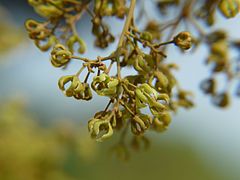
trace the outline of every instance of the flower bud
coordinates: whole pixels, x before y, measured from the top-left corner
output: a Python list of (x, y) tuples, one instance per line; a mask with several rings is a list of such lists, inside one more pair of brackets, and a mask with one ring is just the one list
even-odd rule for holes
[(159, 114), (160, 115), (154, 117), (152, 125), (153, 129), (159, 132), (165, 131), (168, 127), (171, 122), (171, 117), (169, 113), (167, 112), (166, 112)]
[[(66, 96), (71, 97), (73, 96), (74, 98), (79, 99), (86, 100), (90, 100), (92, 97), (91, 89), (87, 83), (81, 83), (77, 76), (73, 75), (68, 75), (70, 76), (64, 76), (60, 78), (58, 84), (59, 88), (63, 91)], [(71, 83), (69, 87), (66, 90), (65, 85), (70, 82)]]
[(90, 120), (89, 120), (88, 124), (88, 128), (90, 133), (93, 138), (96, 138), (96, 141), (100, 141), (100, 142), (112, 136), (113, 134), (113, 127), (112, 122), (114, 118), (115, 117), (113, 112), (111, 111), (106, 112), (102, 111), (97, 113), (96, 113), (94, 117)]
[(131, 130), (135, 135), (139, 135), (144, 133), (146, 129), (148, 129), (152, 121), (151, 117), (149, 115), (141, 114), (139, 115), (135, 115), (131, 120)]
[(45, 40), (48, 41), (44, 44), (41, 43), (45, 41), (39, 40), (35, 40), (34, 42), (37, 47), (42, 51), (48, 51), (55, 43), (56, 45), (57, 40), (55, 36), (51, 35), (53, 36), (51, 36), (47, 39)]
[(113, 96), (117, 94), (118, 85), (119, 83), (118, 79), (114, 78), (111, 77), (104, 73), (100, 74), (102, 75), (96, 76), (94, 77), (92, 82), (91, 86), (94, 91), (96, 91), (97, 94), (101, 96)]
[(38, 6), (42, 4), (43, 4), (43, 0), (28, 0), (28, 3), (32, 6)]
[(178, 102), (177, 102), (179, 106), (181, 106), (185, 108), (190, 108), (194, 106), (194, 103), (192, 101), (190, 97), (192, 96), (192, 93), (188, 91), (180, 90), (178, 93)]
[(140, 73), (141, 74), (145, 74), (151, 70), (147, 63), (143, 57), (143, 55), (137, 55), (136, 59), (133, 61), (133, 65), (134, 69)]
[(240, 1), (238, 0), (221, 0), (218, 7), (219, 7), (220, 12), (227, 18), (231, 18), (235, 16), (239, 13), (240, 5)]
[(211, 49), (211, 53), (217, 57), (221, 58), (229, 56), (228, 55), (228, 42), (225, 40), (220, 40), (214, 43), (212, 43), (211, 47), (210, 51)]
[(71, 52), (66, 49), (64, 45), (60, 44), (56, 44), (51, 53), (51, 62), (53, 66), (57, 67), (61, 67), (65, 65), (71, 60), (72, 54)]
[(67, 45), (69, 49), (70, 52), (73, 53), (74, 53), (74, 45), (77, 44), (78, 44), (79, 48), (78, 49), (78, 53), (83, 54), (86, 50), (86, 45), (84, 41), (78, 36), (76, 35), (74, 35), (70, 37), (67, 41)]
[(146, 41), (147, 41), (151, 42), (153, 39), (152, 34), (146, 31), (142, 33), (141, 32), (140, 38)]
[[(166, 110), (169, 99), (168, 95), (166, 94), (158, 94), (158, 92), (148, 84), (145, 83), (140, 86), (136, 88), (135, 92), (136, 98), (136, 104), (138, 108), (143, 108), (147, 106), (148, 105), (153, 115), (157, 114), (163, 111), (164, 110)], [(163, 102), (158, 102), (158, 100), (162, 100), (166, 102), (164, 105)]]
[(155, 71), (154, 74), (155, 78), (156, 76), (157, 82), (160, 84), (158, 84), (160, 88), (164, 88), (164, 89), (168, 86), (169, 82), (167, 76), (165, 76), (162, 72), (158, 71)]
[(192, 40), (191, 34), (188, 32), (182, 32), (180, 33), (176, 36), (175, 36), (173, 40), (174, 44), (183, 50), (187, 50), (191, 48)]
[(36, 12), (43, 17), (48, 18), (56, 18), (62, 15), (64, 13), (61, 10), (56, 7), (52, 5), (46, 4), (48, 5), (42, 4), (41, 5), (33, 6)]
[(45, 28), (43, 24), (31, 19), (30, 19), (26, 21), (25, 26), (29, 34), (29, 36), (31, 39), (38, 40), (44, 40), (51, 35), (51, 31), (49, 29)]

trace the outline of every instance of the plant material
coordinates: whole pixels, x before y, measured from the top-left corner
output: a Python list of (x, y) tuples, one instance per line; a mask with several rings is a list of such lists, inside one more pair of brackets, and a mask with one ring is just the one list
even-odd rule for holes
[[(89, 120), (88, 127), (91, 136), (98, 141), (102, 141), (112, 136), (115, 131), (122, 129), (121, 142), (117, 149), (123, 158), (127, 158), (128, 154), (123, 141), (129, 127), (134, 136), (141, 137), (150, 129), (161, 132), (167, 129), (171, 122), (171, 112), (176, 112), (180, 107), (189, 108), (194, 107), (192, 93), (181, 88), (179, 83), (173, 72), (178, 68), (177, 64), (167, 62), (167, 47), (173, 44), (182, 50), (187, 50), (194, 46), (196, 50), (199, 44), (206, 44), (209, 49), (209, 54), (205, 63), (212, 66), (211, 77), (202, 82), (201, 89), (213, 98), (213, 104), (219, 107), (225, 107), (229, 104), (230, 98), (227, 92), (218, 93), (215, 76), (220, 73), (225, 75), (229, 84), (240, 72), (233, 72), (230, 60), (230, 45), (239, 50), (240, 43), (230, 41), (226, 31), (218, 30), (211, 32), (206, 32), (198, 22), (198, 17), (210, 26), (215, 23), (215, 12), (218, 8), (226, 18), (234, 17), (239, 12), (239, 1), (233, 0), (229, 1), (223, 0), (200, 1), (188, 0), (181, 1), (173, 0), (160, 0), (155, 2), (161, 14), (168, 15), (168, 8), (174, 8), (179, 13), (175, 19), (165, 22), (160, 18), (146, 22), (143, 29), (139, 28), (135, 21), (134, 12), (137, 0), (131, 0), (129, 6), (126, 0), (97, 0), (93, 1), (63, 0), (29, 0), (29, 4), (33, 6), (36, 12), (47, 20), (43, 22), (38, 22), (34, 20), (28, 20), (25, 25), (30, 37), (41, 51), (51, 50), (51, 62), (54, 67), (65, 68), (72, 61), (76, 60), (82, 62), (81, 67), (75, 75), (67, 75), (59, 79), (59, 87), (66, 96), (88, 101), (92, 99), (92, 90), (96, 92), (98, 96), (103, 96), (109, 99), (105, 109), (95, 114), (93, 118)], [(96, 47), (104, 49), (117, 40), (117, 47), (108, 55), (104, 57), (97, 56), (94, 60), (78, 55), (86, 53), (87, 45), (84, 40), (83, 35), (78, 33), (76, 24), (85, 12), (91, 17), (92, 33), (95, 37), (94, 43)], [(115, 17), (120, 20), (124, 20), (124, 25), (119, 40), (111, 31), (104, 17)], [(183, 24), (192, 27), (193, 34), (186, 30), (176, 34), (176, 30)], [(121, 72), (127, 67), (131, 67), (134, 75), (126, 76)], [(79, 79), (83, 70), (87, 70), (87, 74), (82, 83)], [(138, 139), (134, 139), (131, 146), (138, 150)], [(137, 20), (141, 21), (142, 14), (147, 14), (143, 8)], [(117, 71), (115, 75), (109, 75), (113, 72), (112, 68), (115, 64)], [(149, 108), (149, 113), (143, 110)], [(93, 74), (93, 79), (89, 78)]]

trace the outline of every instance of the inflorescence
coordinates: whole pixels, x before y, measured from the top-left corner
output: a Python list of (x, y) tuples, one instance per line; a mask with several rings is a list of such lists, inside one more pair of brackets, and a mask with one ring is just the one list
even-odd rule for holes
[[(226, 75), (228, 84), (234, 77), (239, 76), (239, 72), (232, 72), (229, 56), (229, 40), (225, 31), (216, 31), (207, 34), (195, 18), (203, 19), (210, 27), (214, 22), (214, 14), (217, 9), (227, 18), (234, 17), (237, 13), (240, 6), (238, 1), (215, 0), (198, 2), (193, 0), (180, 1), (176, 0), (168, 1), (160, 0), (156, 2), (160, 12), (164, 18), (168, 13), (168, 9), (173, 7), (179, 10), (179, 15), (171, 21), (160, 23), (156, 20), (149, 20), (144, 29), (140, 30), (135, 23), (134, 10), (137, 0), (131, 0), (130, 4), (125, 0), (97, 0), (93, 1), (87, 0), (27, 0), (38, 14), (47, 20), (43, 22), (32, 20), (27, 20), (25, 25), (30, 37), (41, 51), (51, 50), (51, 64), (58, 68), (65, 68), (72, 61), (77, 60), (82, 62), (82, 66), (76, 74), (61, 77), (58, 83), (59, 87), (67, 97), (72, 97), (76, 99), (90, 101), (93, 96), (93, 90), (97, 95), (108, 97), (109, 101), (105, 109), (96, 113), (88, 123), (89, 133), (99, 142), (112, 136), (115, 130), (124, 129), (123, 134), (130, 125), (131, 132), (135, 135), (140, 136), (150, 129), (160, 132), (166, 130), (171, 122), (171, 112), (175, 112), (179, 107), (190, 108), (194, 105), (192, 101), (192, 93), (181, 88), (173, 73), (179, 67), (175, 64), (166, 63), (166, 52), (167, 46), (173, 44), (183, 51), (189, 50), (192, 46), (196, 47), (201, 43), (206, 43), (210, 49), (207, 64), (213, 64), (212, 76), (201, 83), (201, 87), (204, 92), (212, 96), (214, 104), (221, 107), (229, 105), (229, 97), (227, 92), (219, 93), (216, 88), (216, 82), (214, 78), (217, 74), (222, 73)], [(112, 53), (105, 57), (98, 56), (93, 60), (77, 55), (86, 53), (86, 43), (78, 33), (76, 25), (84, 13), (91, 15), (92, 33), (95, 37), (95, 46), (102, 49), (106, 48), (117, 39), (104, 20), (105, 17), (115, 17), (126, 20), (116, 48)], [(176, 30), (183, 23), (190, 25), (196, 33), (195, 37), (186, 31), (175, 34)], [(132, 67), (135, 75), (124, 76), (121, 69)], [(79, 78), (84, 70), (88, 71), (83, 83)], [(116, 75), (109, 75), (114, 65), (118, 68)], [(143, 8), (140, 12), (138, 20), (146, 13)], [(239, 43), (232, 42), (233, 46), (239, 49)], [(144, 113), (146, 108), (150, 109), (150, 113)], [(165, 35), (168, 29), (170, 35)], [(139, 143), (135, 138), (134, 143)], [(89, 78), (92, 74), (94, 78)]]

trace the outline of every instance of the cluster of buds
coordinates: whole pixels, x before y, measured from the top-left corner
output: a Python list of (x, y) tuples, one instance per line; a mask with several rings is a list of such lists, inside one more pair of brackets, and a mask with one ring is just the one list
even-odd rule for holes
[(26, 21), (25, 26), (29, 34), (29, 37), (34, 40), (35, 43), (38, 48), (43, 51), (47, 51), (58, 43), (60, 42), (68, 47), (70, 52), (74, 53), (74, 47), (76, 44), (79, 46), (78, 53), (84, 53), (86, 50), (86, 46), (84, 40), (77, 34), (76, 29), (76, 23), (80, 17), (79, 17), (82, 12), (89, 2), (85, 1), (71, 0), (72, 1), (66, 0), (28, 0), (29, 3), (39, 15), (47, 20), (44, 22), (38, 22), (34, 20), (30, 19)]
[(117, 78), (113, 78), (104, 73), (100, 74), (102, 75), (96, 76), (94, 77), (91, 86), (92, 88), (98, 95), (103, 96), (112, 96), (117, 95), (118, 90), (119, 80)]
[[(92, 99), (92, 93), (88, 83), (84, 83), (80, 82), (79, 78), (75, 75), (70, 75), (68, 76), (64, 76), (60, 78), (58, 83), (59, 87), (64, 93), (67, 97), (73, 97), (77, 99), (88, 100)], [(66, 89), (65, 90), (65, 85), (67, 84), (70, 83), (70, 86)]]
[[(229, 38), (227, 33), (223, 30), (219, 29), (214, 31), (210, 33), (206, 33), (202, 28), (202, 31), (196, 22), (195, 22), (201, 35), (198, 41), (200, 42), (204, 42), (209, 49), (209, 54), (206, 61), (206, 64), (210, 64), (212, 68), (211, 71), (210, 77), (208, 77), (200, 83), (200, 87), (204, 93), (210, 96), (212, 103), (218, 107), (223, 108), (227, 107), (230, 103), (230, 91), (229, 84), (233, 85), (234, 79), (239, 79), (238, 61), (231, 59), (231, 50), (236, 49), (239, 53), (239, 45), (238, 41), (234, 42)], [(212, 26), (216, 23), (215, 18), (216, 12), (218, 9), (225, 18), (231, 18), (236, 16), (239, 12), (240, 2), (237, 0), (222, 0), (218, 1), (205, 1), (200, 8), (196, 14), (200, 18), (205, 21), (208, 26)], [(219, 76), (224, 77), (224, 80), (221, 80), (221, 84), (224, 84), (225, 88), (219, 88), (217, 80)], [(239, 85), (237, 85), (235, 94), (238, 95), (239, 89)]]
[[(171, 41), (164, 43), (157, 43), (160, 38), (159, 30), (159, 26), (153, 22), (147, 26), (144, 31), (140, 31), (133, 25), (129, 19), (133, 14), (133, 10), (131, 6), (127, 11), (126, 1), (115, 0), (117, 1), (103, 0), (95, 1), (92, 13), (88, 6), (90, 2), (86, 1), (81, 2), (73, 0), (69, 1), (65, 0), (61, 1), (41, 0), (42, 1), (30, 1), (30, 3), (41, 16), (48, 19), (45, 23), (40, 23), (33, 20), (27, 20), (26, 25), (30, 37), (35, 41), (43, 40), (48, 41), (54, 39), (53, 43), (47, 43), (49, 47), (39, 48), (42, 50), (47, 50), (52, 46), (51, 57), (51, 64), (55, 67), (66, 67), (74, 58), (83, 61), (81, 69), (74, 75), (64, 76), (60, 78), (58, 83), (59, 87), (67, 97), (73, 97), (77, 99), (88, 101), (92, 99), (92, 90), (96, 92), (98, 96), (104, 96), (110, 99), (109, 103), (105, 110), (96, 113), (94, 117), (90, 119), (88, 125), (89, 131), (92, 137), (99, 141), (103, 141), (113, 135), (114, 130), (119, 130), (130, 125), (132, 133), (137, 136), (142, 135), (149, 129), (155, 130), (161, 132), (167, 129), (171, 121), (170, 111), (177, 109), (171, 105), (173, 104), (184, 107), (190, 107), (187, 96), (179, 95), (177, 100), (173, 100), (172, 90), (176, 84), (176, 80), (171, 70), (176, 68), (175, 64), (161, 63), (166, 56), (161, 50), (161, 46), (173, 43), (180, 48), (184, 50), (189, 49), (191, 45), (191, 35), (187, 32), (183, 32), (174, 37)], [(94, 44), (103, 49), (108, 46), (108, 44), (114, 41), (114, 37), (110, 32), (108, 27), (103, 21), (104, 16), (115, 16), (119, 18), (123, 18), (129, 10), (128, 18), (118, 46), (116, 50), (107, 57), (98, 57), (94, 60), (76, 56), (75, 53), (83, 54), (86, 50), (86, 45), (82, 38), (77, 34), (76, 23), (84, 10), (91, 15), (93, 24), (92, 31), (97, 38)], [(129, 76), (121, 77), (120, 70), (126, 66), (133, 67), (137, 74)], [(109, 72), (113, 63), (116, 63), (118, 71), (116, 76), (110, 76)], [(86, 68), (88, 72), (85, 79), (82, 83), (79, 78), (80, 74)], [(93, 78), (90, 84), (88, 82), (90, 74), (95, 74), (95, 69), (98, 69), (97, 74)], [(67, 29), (61, 29), (60, 33), (55, 31), (60, 28), (61, 23), (65, 23)], [(142, 113), (147, 106), (151, 114)], [(141, 46), (144, 48), (150, 48), (149, 52), (141, 50)], [(136, 139), (132, 141), (135, 148), (138, 141)], [(109, 68), (104, 61), (111, 61)], [(112, 110), (109, 110), (111, 103), (113, 106)], [(74, 48), (78, 46), (77, 52)], [(62, 35), (61, 32), (66, 32)]]
[(228, 39), (227, 34), (223, 31), (218, 30), (220, 31), (215, 31), (209, 34), (208, 37), (208, 42), (210, 53), (207, 59), (206, 63), (209, 64), (213, 64), (213, 69), (211, 70), (212, 74), (210, 78), (204, 79), (200, 86), (203, 92), (211, 96), (213, 104), (219, 107), (225, 107), (229, 105), (230, 101), (229, 96), (227, 90), (224, 90), (224, 92), (219, 92), (217, 85), (216, 75), (221, 74), (227, 75), (226, 76), (227, 81), (229, 81), (232, 79), (232, 74), (230, 68), (230, 63), (229, 50)]
[(29, 34), (29, 37), (32, 39), (39, 40), (43, 40), (47, 38), (51, 35), (51, 30), (46, 28), (46, 24), (38, 22), (34, 20), (28, 20), (27, 22), (26, 20), (25, 26)]
[(208, 26), (212, 26), (215, 24), (216, 20), (215, 15), (217, 11), (218, 9), (222, 15), (226, 18), (232, 18), (236, 16), (239, 12), (240, 7), (240, 3), (239, 0), (214, 0), (208, 1), (210, 0), (205, 0), (195, 14), (198, 18), (200, 18), (205, 21)]
[(27, 21), (26, 20), (25, 26), (28, 32), (30, 38), (33, 39), (36, 46), (43, 51), (46, 51), (50, 49), (57, 41), (56, 37), (53, 35), (52, 34), (52, 30), (47, 27), (47, 23), (41, 23), (31, 19)]
[(90, 133), (93, 138), (96, 138), (97, 141), (102, 141), (112, 136), (113, 134), (113, 129), (117, 127), (119, 118), (123, 117), (122, 116), (121, 112), (113, 110), (112, 111), (108, 110), (110, 111), (101, 111), (95, 114), (94, 118), (90, 119), (88, 123), (88, 128)]
[[(149, 107), (153, 115), (156, 115), (168, 109), (166, 105), (169, 103), (169, 96), (166, 94), (160, 94), (153, 88), (149, 85), (150, 84), (145, 83), (136, 88), (135, 92), (136, 96), (135, 98), (136, 100), (136, 106), (139, 108), (143, 108), (147, 106)], [(164, 102), (164, 103), (157, 102), (160, 101), (160, 100)]]
[(126, 0), (114, 0), (116, 1), (108, 0), (96, 0), (96, 1), (94, 5), (94, 13), (98, 15), (100, 15), (100, 17), (107, 16), (117, 16), (119, 18), (124, 18), (125, 15), (127, 11), (126, 4)]
[[(159, 132), (167, 128), (170, 123), (170, 118), (168, 106), (169, 98), (167, 94), (159, 94), (156, 90), (146, 83), (143, 84), (135, 88), (134, 85), (130, 85), (130, 82), (125, 78), (122, 83), (123, 92), (123, 96), (119, 102), (125, 109), (120, 109), (119, 104), (115, 104), (114, 109), (106, 111), (102, 111), (96, 114), (93, 119), (89, 120), (89, 129), (92, 137), (96, 137), (100, 141), (113, 135), (113, 130), (117, 129), (128, 122), (130, 122), (131, 126), (131, 130), (133, 134), (138, 135), (142, 135), (147, 130), (151, 128)], [(101, 93), (98, 95), (107, 96), (111, 96), (112, 100), (116, 95), (116, 91), (114, 94), (109, 92), (108, 88), (111, 90), (113, 86), (103, 88)], [(142, 113), (141, 110), (146, 107), (148, 107), (152, 113), (152, 116)], [(128, 89), (129, 85), (134, 86), (133, 90)], [(101, 134), (101, 130), (105, 132), (104, 134)], [(100, 133), (102, 136), (98, 137)], [(105, 82), (103, 85), (107, 85)], [(105, 81), (106, 79), (104, 74)], [(132, 106), (135, 104), (135, 107)], [(109, 83), (110, 82), (108, 78)], [(114, 80), (111, 81), (114, 82)]]
[(104, 16), (115, 16), (122, 19), (125, 15), (127, 12), (126, 4), (126, 0), (114, 0), (116, 1), (108, 0), (96, 0), (94, 4), (94, 8), (93, 9), (94, 15), (92, 15), (92, 24), (93, 24), (92, 28), (92, 32), (95, 37), (96, 35), (95, 46), (102, 48), (107, 48), (110, 43), (114, 42), (115, 38), (114, 37), (109, 30), (109, 28), (102, 20)]
[(92, 20), (93, 25), (92, 28), (92, 32), (95, 37), (96, 35), (95, 46), (100, 48), (104, 48), (108, 47), (109, 44), (113, 42), (114, 42), (115, 38), (114, 37), (109, 31), (109, 27), (105, 24), (104, 24), (100, 18), (96, 16)]
[(56, 18), (62, 15), (64, 12), (57, 7), (62, 5), (62, 2), (59, 0), (55, 1), (49, 0), (28, 0), (28, 3), (32, 6), (33, 6), (36, 12), (43, 17), (48, 18)]
[[(226, 34), (220, 30), (206, 35), (195, 21), (195, 14), (192, 13), (194, 1), (185, 1), (180, 4), (178, 0), (158, 1), (158, 6), (161, 11), (165, 9), (169, 6), (183, 4), (182, 11), (179, 18), (169, 23), (159, 25), (157, 21), (149, 21), (143, 30), (139, 30), (134, 23), (134, 7), (137, 0), (131, 0), (130, 7), (127, 9), (125, 0), (97, 0), (93, 1), (65, 0), (29, 0), (29, 2), (34, 8), (38, 14), (47, 19), (46, 22), (41, 23), (33, 20), (27, 20), (26, 25), (29, 36), (41, 50), (45, 51), (53, 47), (51, 54), (51, 62), (54, 67), (66, 67), (70, 61), (76, 59), (82, 62), (82, 68), (74, 75), (64, 76), (60, 78), (58, 83), (59, 87), (67, 97), (72, 97), (83, 100), (92, 100), (92, 90), (99, 96), (104, 96), (109, 99), (109, 102), (104, 110), (97, 113), (88, 123), (88, 128), (91, 136), (98, 141), (102, 141), (112, 136), (115, 131), (124, 129), (121, 138), (124, 138), (125, 131), (129, 126), (134, 137), (131, 143), (133, 148), (138, 149), (140, 143), (147, 144), (148, 141), (143, 137), (144, 133), (148, 130), (154, 130), (158, 132), (162, 132), (169, 128), (171, 121), (171, 112), (175, 112), (179, 107), (188, 108), (193, 108), (192, 93), (182, 89), (173, 72), (179, 67), (175, 64), (170, 64), (165, 61), (167, 45), (173, 44), (183, 51), (188, 50), (192, 47), (195, 39), (186, 30), (175, 35), (175, 31), (181, 22), (189, 23), (194, 26), (199, 34), (199, 42), (206, 40), (210, 50), (210, 54), (207, 59), (207, 63), (213, 65), (212, 76), (203, 82), (201, 86), (204, 92), (212, 96), (212, 100), (214, 104), (220, 107), (226, 107), (229, 103), (228, 91), (218, 92), (216, 82), (213, 76), (220, 73), (227, 75), (229, 82), (232, 78), (233, 74), (230, 69), (229, 48), (229, 42)], [(108, 25), (104, 21), (104, 17), (114, 16), (122, 20), (127, 14), (125, 23), (117, 47), (109, 56), (103, 57), (98, 57), (93, 60), (84, 57), (80, 57), (75, 53), (82, 54), (86, 52), (86, 45), (83, 39), (78, 35), (76, 23), (80, 20), (84, 12), (88, 13), (91, 17), (92, 27), (92, 33), (96, 37), (95, 44), (99, 48), (103, 49), (107, 47), (114, 41), (116, 36), (111, 33)], [(234, 1), (220, 0), (222, 1), (202, 1), (204, 9), (197, 16), (203, 17), (204, 13), (209, 15), (207, 22), (213, 24), (214, 7), (216, 7), (227, 17), (232, 17), (236, 15), (236, 9), (239, 9), (239, 4)], [(127, 152), (122, 139), (117, 149), (123, 157), (127, 157)], [(134, 75), (124, 76), (122, 70), (127, 67), (131, 67)], [(163, 43), (161, 40), (164, 35), (163, 30), (171, 29), (169, 37)], [(79, 77), (84, 68), (88, 71), (84, 81), (79, 81)], [(117, 71), (116, 75), (112, 75), (112, 67), (115, 63)], [(235, 47), (239, 49), (240, 43), (235, 43)], [(43, 46), (42, 42), (47, 42)], [(89, 80), (91, 74), (93, 78)], [(148, 112), (144, 113), (146, 109)]]

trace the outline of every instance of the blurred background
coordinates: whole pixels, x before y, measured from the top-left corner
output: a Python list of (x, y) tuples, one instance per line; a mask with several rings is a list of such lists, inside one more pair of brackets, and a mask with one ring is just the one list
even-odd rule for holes
[[(28, 38), (24, 28), (24, 21), (29, 18), (38, 18), (26, 0), (0, 0), (0, 130), (0, 180), (7, 180), (65, 180), (126, 179), (163, 179), (170, 180), (179, 179), (188, 180), (192, 179), (223, 180), (235, 180), (240, 179), (240, 130), (240, 99), (232, 98), (231, 106), (226, 109), (220, 109), (215, 107), (210, 103), (209, 98), (202, 94), (199, 89), (199, 83), (210, 73), (204, 65), (204, 59), (207, 55), (207, 48), (201, 45), (196, 52), (183, 54), (172, 47), (169, 48), (168, 59), (178, 63), (181, 69), (176, 75), (184, 88), (195, 92), (194, 100), (197, 106), (190, 110), (181, 110), (175, 115), (168, 131), (161, 134), (153, 133), (148, 133), (147, 136), (151, 143), (150, 147), (146, 150), (135, 151), (131, 150), (127, 151), (118, 144), (118, 134), (108, 141), (100, 144), (90, 139), (87, 129), (87, 120), (92, 117), (95, 112), (101, 110), (106, 104), (106, 99), (97, 97), (91, 102), (84, 102), (65, 97), (58, 88), (57, 83), (60, 76), (73, 73), (79, 68), (78, 64), (72, 66), (64, 72), (51, 66), (49, 60), (49, 53), (41, 53)], [(104, 51), (93, 48), (93, 38), (89, 32), (90, 18), (86, 16), (79, 25), (79, 32), (88, 43), (87, 57), (92, 58), (110, 53), (114, 45)], [(240, 26), (238, 17), (228, 20), (218, 17), (217, 24), (213, 29), (219, 28), (226, 29), (233, 38), (240, 38), (239, 32)], [(117, 32), (121, 32), (122, 23), (109, 20)], [(115, 157), (117, 153), (124, 159), (129, 161), (122, 161)], [(154, 15), (154, 10), (148, 13)]]

